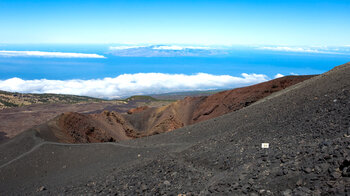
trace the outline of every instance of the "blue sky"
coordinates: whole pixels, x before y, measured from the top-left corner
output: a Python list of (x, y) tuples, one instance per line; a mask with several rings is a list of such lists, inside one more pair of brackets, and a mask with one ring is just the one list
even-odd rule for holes
[(254, 0), (238, 1), (223, 1), (219, 0), (211, 1), (192, 1), (178, 0), (174, 1), (136, 0), (115, 1), (107, 0), (103, 1), (81, 0), (34, 0), (30, 1), (18, 0), (0, 0), (0, 43), (121, 43), (138, 44), (157, 43), (166, 44), (173, 43), (182, 44), (239, 45), (274, 45), (335, 46), (350, 45), (350, 1), (322, 0), (291, 0), (279, 1), (275, 0), (265, 1)]

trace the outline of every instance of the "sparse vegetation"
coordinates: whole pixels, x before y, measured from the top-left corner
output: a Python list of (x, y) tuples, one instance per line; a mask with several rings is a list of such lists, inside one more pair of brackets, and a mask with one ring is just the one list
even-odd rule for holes
[(31, 94), (15, 93), (3, 91), (0, 91), (0, 109), (6, 108), (17, 107), (34, 104), (38, 104), (59, 103), (65, 103), (70, 104), (86, 102), (101, 102), (105, 100), (84, 96), (67, 95), (55, 94)]
[(1, 106), (10, 107), (16, 107), (19, 105), (9, 102), (8, 102), (4, 100), (1, 100), (0, 98), (0, 104)]

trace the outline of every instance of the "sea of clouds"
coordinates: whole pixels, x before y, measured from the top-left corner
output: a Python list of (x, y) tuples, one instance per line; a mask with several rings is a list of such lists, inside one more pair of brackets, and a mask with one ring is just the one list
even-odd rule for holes
[(4, 80), (0, 80), (0, 89), (7, 91), (25, 93), (47, 93), (66, 94), (81, 95), (102, 98), (120, 98), (133, 95), (150, 94), (187, 91), (216, 89), (233, 88), (264, 82), (270, 79), (265, 74), (248, 74), (244, 73), (239, 77), (227, 75), (215, 75), (203, 73), (199, 73), (191, 75), (179, 74), (151, 73), (138, 73), (136, 74), (126, 74), (120, 75), (114, 78), (110, 78), (83, 80), (79, 79), (65, 80), (49, 80), (45, 79), (25, 80), (18, 78), (12, 78)]
[(350, 55), (350, 51), (349, 46), (345, 45), (344, 46), (338, 47), (319, 46), (309, 47), (293, 46), (295, 47), (289, 46), (265, 46), (256, 48), (256, 49), (261, 50), (279, 51), (282, 52), (302, 53), (310, 53), (329, 54), (348, 55)]
[(16, 51), (0, 50), (0, 56), (13, 57), (38, 57), (57, 58), (106, 58), (102, 55), (96, 54), (76, 53), (58, 52), (34, 51)]

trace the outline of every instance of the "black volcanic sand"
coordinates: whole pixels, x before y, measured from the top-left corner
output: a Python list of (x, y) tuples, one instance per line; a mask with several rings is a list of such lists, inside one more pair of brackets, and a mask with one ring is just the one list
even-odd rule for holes
[[(114, 143), (90, 144), (63, 144), (44, 141), (34, 129), (25, 132), (0, 146), (0, 195), (48, 194), (81, 195), (93, 194), (142, 195), (175, 195), (179, 194), (194, 195), (241, 195), (245, 194), (254, 195), (350, 195), (350, 62), (325, 73), (276, 93), (241, 110), (210, 120), (170, 132), (150, 137)], [(270, 149), (260, 149), (263, 142), (270, 143)]]

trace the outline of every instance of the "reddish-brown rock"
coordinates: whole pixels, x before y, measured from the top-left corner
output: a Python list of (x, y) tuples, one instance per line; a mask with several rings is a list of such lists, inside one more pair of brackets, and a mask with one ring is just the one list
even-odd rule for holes
[(149, 109), (149, 107), (147, 106), (139, 106), (141, 107), (133, 108), (127, 111), (128, 114), (138, 113), (143, 111), (147, 109)]

